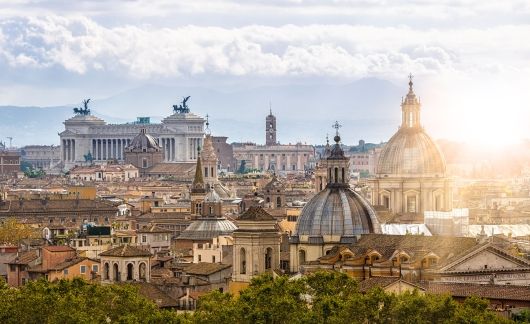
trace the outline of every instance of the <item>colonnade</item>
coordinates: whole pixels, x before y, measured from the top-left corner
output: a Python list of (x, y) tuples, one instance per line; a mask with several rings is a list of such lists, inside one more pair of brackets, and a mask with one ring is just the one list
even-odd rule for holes
[(75, 161), (75, 139), (63, 139), (62, 144), (62, 157), (63, 161)]
[(124, 160), (124, 150), (130, 143), (132, 139), (92, 139), (92, 148), (91, 152), (94, 160), (107, 160), (111, 159)]

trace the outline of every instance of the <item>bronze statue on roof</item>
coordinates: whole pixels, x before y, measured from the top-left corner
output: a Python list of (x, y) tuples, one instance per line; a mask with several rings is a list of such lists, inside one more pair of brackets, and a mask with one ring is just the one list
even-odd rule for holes
[(80, 108), (80, 107), (73, 108), (73, 110), (76, 115), (80, 115), (85, 116), (90, 115), (90, 110), (88, 107), (88, 103), (89, 103), (91, 99), (90, 98), (88, 99), (83, 100), (83, 104), (84, 108)]
[(188, 97), (184, 97), (180, 105), (173, 105), (173, 111), (176, 113), (189, 113), (190, 111), (189, 106), (188, 108), (187, 102), (190, 98), (190, 96), (186, 96)]

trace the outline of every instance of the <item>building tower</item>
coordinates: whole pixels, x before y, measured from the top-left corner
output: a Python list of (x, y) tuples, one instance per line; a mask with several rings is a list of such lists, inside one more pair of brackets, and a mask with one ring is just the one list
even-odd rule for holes
[(269, 114), (266, 118), (266, 145), (269, 146), (275, 145), (277, 144), (276, 135), (276, 117), (272, 114), (272, 110), (270, 108), (270, 112)]
[(247, 211), (240, 215), (237, 221), (238, 225), (238, 229), (233, 232), (233, 271), (232, 280), (234, 285), (240, 285), (236, 289), (248, 284), (252, 278), (266, 272), (271, 272), (279, 268), (280, 264), (280, 247), (281, 235), (278, 231), (275, 218), (269, 214), (261, 207), (250, 207)]
[(198, 147), (197, 154), (196, 170), (195, 173), (194, 180), (192, 184), (190, 196), (191, 204), (191, 215), (198, 216), (202, 214), (202, 205), (207, 192), (206, 189), (206, 185), (204, 181), (202, 169), (201, 156), (200, 147)]

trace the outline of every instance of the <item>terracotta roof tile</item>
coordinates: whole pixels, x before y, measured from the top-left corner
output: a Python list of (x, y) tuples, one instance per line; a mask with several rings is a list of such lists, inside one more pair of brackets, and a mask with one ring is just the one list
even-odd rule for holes
[(238, 220), (264, 221), (275, 220), (275, 218), (265, 211), (262, 207), (256, 206), (251, 206), (249, 209), (239, 216)]
[(460, 297), (477, 296), (482, 298), (493, 299), (515, 300), (528, 301), (530, 300), (530, 286), (502, 285), (479, 284), (461, 283), (443, 283), (427, 282), (425, 285), (427, 292), (433, 294), (450, 294), (454, 297)]
[(100, 252), (100, 256), (104, 256), (125, 257), (148, 256), (151, 257), (151, 253), (145, 250), (129, 245), (124, 245), (109, 250), (101, 253)]

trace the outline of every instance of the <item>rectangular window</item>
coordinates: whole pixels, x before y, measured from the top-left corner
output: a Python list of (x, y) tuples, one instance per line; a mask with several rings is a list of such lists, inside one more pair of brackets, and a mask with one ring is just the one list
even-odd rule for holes
[(201, 255), (198, 255), (198, 261), (201, 262)]
[(98, 265), (92, 265), (92, 271), (95, 273), (99, 272), (98, 271)]
[(144, 235), (142, 237), (142, 243), (146, 243), (147, 241), (147, 237), (148, 236)]
[(212, 263), (215, 263), (216, 262), (215, 257), (216, 256), (212, 256)]
[(68, 275), (68, 269), (64, 269), (63, 271), (63, 275)]
[(80, 272), (81, 274), (85, 274), (86, 272), (86, 267), (85, 265), (81, 265), (80, 268)]

